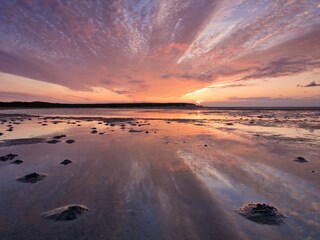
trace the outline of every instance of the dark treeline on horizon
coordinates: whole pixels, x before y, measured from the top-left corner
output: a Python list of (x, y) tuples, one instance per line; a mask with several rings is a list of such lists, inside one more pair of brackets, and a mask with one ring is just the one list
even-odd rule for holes
[(89, 104), (81, 103), (54, 103), (37, 101), (31, 102), (27, 102), (16, 101), (12, 102), (0, 102), (0, 109), (21, 109), (26, 108), (24, 109), (36, 108), (34, 109), (41, 108), (160, 108), (195, 109), (200, 109), (231, 110), (313, 110), (320, 111), (320, 107), (259, 107), (230, 107), (208, 106), (204, 106), (191, 103), (184, 103), (180, 102), (176, 103), (142, 103), (144, 102), (136, 103), (87, 103)]
[(0, 102), (0, 108), (195, 108), (202, 107), (195, 104), (189, 103), (98, 103), (88, 104), (80, 103), (74, 104), (70, 103), (55, 103), (35, 101), (36, 102), (24, 102), (17, 101), (13, 102)]

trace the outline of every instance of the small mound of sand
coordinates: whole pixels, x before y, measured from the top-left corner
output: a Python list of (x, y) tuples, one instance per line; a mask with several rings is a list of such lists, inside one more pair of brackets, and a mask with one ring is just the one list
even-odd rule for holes
[(42, 173), (38, 173), (34, 172), (32, 173), (31, 173), (17, 179), (17, 181), (25, 183), (35, 183), (44, 179), (47, 175), (48, 174)]
[(68, 205), (58, 208), (51, 210), (43, 214), (43, 217), (51, 220), (58, 221), (65, 221), (74, 220), (81, 216), (82, 215), (87, 211), (89, 211), (89, 210), (86, 206), (78, 204), (74, 204), (76, 205)]
[(300, 163), (304, 163), (309, 162), (309, 161), (302, 157), (298, 157), (293, 160), (294, 161)]
[(281, 213), (278, 210), (278, 209), (272, 206), (268, 205), (264, 203), (259, 203), (251, 202), (246, 204), (245, 204), (238, 210), (236, 210), (237, 213), (242, 216), (252, 221), (260, 224), (275, 225), (280, 225), (285, 223), (285, 216)]

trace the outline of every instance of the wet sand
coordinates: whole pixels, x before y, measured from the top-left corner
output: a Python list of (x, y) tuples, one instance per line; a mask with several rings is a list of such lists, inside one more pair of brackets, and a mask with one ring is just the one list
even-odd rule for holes
[[(266, 111), (234, 112), (182, 111), (160, 110), (154, 111), (114, 110), (95, 115), (83, 112), (73, 113), (68, 110), (49, 114), (44, 109), (20, 113), (4, 111), (0, 115), (0, 156), (19, 154), (15, 159), (0, 162), (0, 239), (188, 239), (317, 239), (320, 232), (319, 214), (320, 208), (320, 160), (319, 112), (279, 112), (273, 116)], [(251, 202), (260, 202), (276, 207), (284, 218), (284, 223), (277, 225), (262, 224), (249, 220), (236, 212), (244, 205)], [(54, 221), (44, 218), (44, 214), (68, 205), (86, 206), (89, 210), (76, 219), (68, 221)], [(34, 172), (47, 174), (43, 180), (30, 184), (17, 181), (17, 179)], [(294, 160), (301, 156), (308, 161), (301, 163)], [(21, 164), (9, 164), (17, 159), (24, 160)], [(67, 158), (72, 164), (64, 165), (60, 163)], [(49, 144), (50, 140), (57, 140), (56, 144)], [(6, 131), (10, 126), (14, 130)]]

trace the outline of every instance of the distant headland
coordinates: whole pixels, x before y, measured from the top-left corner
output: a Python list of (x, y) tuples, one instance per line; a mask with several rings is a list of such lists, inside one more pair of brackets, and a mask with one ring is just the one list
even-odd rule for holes
[(36, 102), (25, 102), (16, 101), (12, 102), (0, 102), (0, 109), (17, 108), (15, 109), (28, 108), (177, 108), (190, 109), (201, 108), (202, 106), (190, 103), (94, 103), (90, 104), (78, 103), (77, 104), (71, 103), (55, 103), (35, 101)]

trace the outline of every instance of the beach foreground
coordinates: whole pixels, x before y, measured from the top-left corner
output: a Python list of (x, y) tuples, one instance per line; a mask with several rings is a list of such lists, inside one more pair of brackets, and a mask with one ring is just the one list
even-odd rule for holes
[[(320, 123), (320, 111), (284, 111), (236, 110), (232, 111), (188, 110), (65, 109), (31, 110), (5, 110), (0, 112), (0, 239), (203, 239), (318, 239), (320, 232), (319, 214), (320, 210)], [(248, 211), (253, 205), (255, 216), (248, 216)]]

